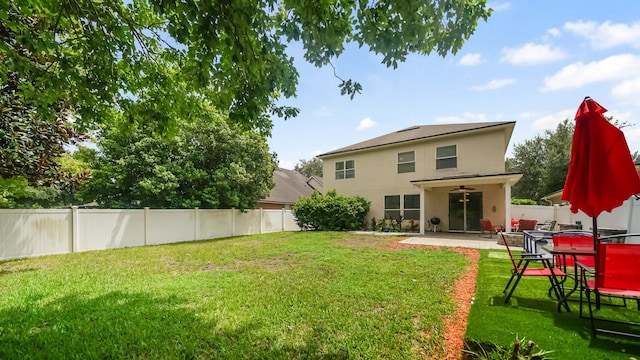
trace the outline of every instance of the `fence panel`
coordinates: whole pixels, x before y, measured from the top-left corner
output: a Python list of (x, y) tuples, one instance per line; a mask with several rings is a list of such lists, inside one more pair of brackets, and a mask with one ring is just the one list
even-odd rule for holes
[(154, 245), (196, 240), (195, 232), (196, 230), (195, 221), (195, 211), (188, 209), (178, 209), (174, 210), (162, 209), (152, 209), (147, 211), (147, 230), (146, 232), (148, 245)]
[(30, 210), (0, 210), (0, 256), (1, 260), (16, 258), (65, 253), (72, 251), (71, 233), (72, 231), (71, 210), (62, 209)]
[(145, 245), (145, 211), (140, 209), (115, 210), (109, 209), (80, 209), (78, 212), (78, 239), (76, 239), (76, 251), (82, 251), (141, 246)]
[(234, 210), (235, 212), (234, 218), (235, 218), (234, 231), (234, 235), (244, 235), (257, 234), (261, 233), (260, 214), (260, 210), (250, 210), (244, 214), (238, 210)]
[(555, 214), (554, 207), (550, 206), (530, 205), (511, 205), (511, 215), (513, 218), (536, 219), (540, 222), (544, 222), (546, 220), (553, 220)]
[(283, 210), (262, 210), (262, 232), (267, 233), (283, 231)]
[(289, 210), (285, 210), (284, 219), (284, 231), (299, 231), (301, 230), (296, 221), (293, 211)]
[(198, 210), (199, 217), (198, 220), (198, 233), (197, 240), (202, 240), (226, 237), (233, 236), (233, 231), (232, 222), (233, 210)]

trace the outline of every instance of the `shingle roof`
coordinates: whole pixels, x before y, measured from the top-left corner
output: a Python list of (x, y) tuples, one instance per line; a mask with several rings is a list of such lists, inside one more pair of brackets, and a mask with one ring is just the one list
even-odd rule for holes
[(449, 124), (435, 125), (428, 125), (414, 126), (384, 135), (368, 140), (341, 148), (322, 154), (318, 155), (319, 158), (352, 151), (368, 149), (377, 147), (430, 138), (458, 133), (478, 130), (492, 127), (496, 127), (511, 124), (515, 124), (515, 122), (484, 122), (480, 123)]
[(274, 178), (275, 186), (271, 191), (268, 197), (260, 201), (265, 202), (283, 204), (293, 204), (297, 202), (301, 196), (304, 197), (311, 196), (314, 189), (307, 183), (307, 178), (296, 171), (280, 168), (274, 171)]

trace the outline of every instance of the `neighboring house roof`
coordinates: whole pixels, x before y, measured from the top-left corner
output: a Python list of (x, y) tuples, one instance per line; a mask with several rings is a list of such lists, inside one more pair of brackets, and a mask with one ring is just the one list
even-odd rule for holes
[[(314, 189), (315, 189), (321, 192), (323, 190), (317, 188), (316, 181), (321, 185), (322, 178), (313, 177), (308, 178), (294, 170), (279, 168), (274, 171), (274, 179), (275, 185), (267, 198), (260, 201), (266, 203), (289, 204), (294, 204), (298, 201), (300, 197), (307, 197), (312, 195)], [(314, 180), (313, 185), (308, 184), (312, 178)]]
[(449, 124), (435, 125), (428, 125), (414, 126), (368, 140), (331, 151), (317, 156), (319, 158), (330, 156), (353, 151), (362, 150), (391, 145), (437, 137), (481, 130), (484, 129), (508, 125), (515, 125), (515, 122), (483, 122), (481, 123)]
[(567, 201), (563, 200), (562, 199), (563, 189), (554, 192), (546, 195), (541, 198), (542, 200), (550, 202), (552, 204), (559, 204), (568, 203)]

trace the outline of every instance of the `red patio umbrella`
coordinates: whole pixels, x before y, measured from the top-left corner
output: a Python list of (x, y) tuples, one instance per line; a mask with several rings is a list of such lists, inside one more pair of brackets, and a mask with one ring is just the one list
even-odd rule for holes
[(606, 119), (603, 115), (607, 110), (589, 97), (586, 97), (578, 109), (575, 118), (576, 122), (571, 151), (571, 158), (562, 196), (562, 199), (570, 202), (572, 212), (577, 213), (579, 209), (593, 219), (594, 247), (597, 237), (597, 216), (604, 211), (610, 211), (619, 206), (632, 195), (640, 193), (640, 177), (636, 169), (623, 133)]

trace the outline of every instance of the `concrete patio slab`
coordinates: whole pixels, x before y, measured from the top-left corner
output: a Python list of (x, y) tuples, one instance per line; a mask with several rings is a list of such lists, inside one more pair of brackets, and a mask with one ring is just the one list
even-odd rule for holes
[(429, 236), (430, 237), (413, 237), (400, 241), (401, 244), (424, 245), (452, 247), (472, 248), (479, 249), (495, 249), (506, 250), (505, 246), (498, 244), (496, 239), (490, 240), (481, 240), (459, 239)]

